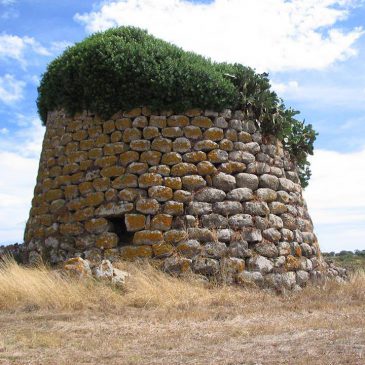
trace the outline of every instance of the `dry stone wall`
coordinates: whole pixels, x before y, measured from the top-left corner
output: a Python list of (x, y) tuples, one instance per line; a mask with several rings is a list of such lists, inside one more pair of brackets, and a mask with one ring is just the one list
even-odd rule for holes
[(55, 265), (70, 257), (81, 256), (94, 262), (103, 258), (113, 260), (120, 259), (155, 258), (166, 271), (179, 273), (191, 270), (209, 277), (223, 277), (230, 282), (293, 289), (321, 275), (322, 260), (304, 200), (295, 165), (281, 143), (273, 137), (263, 136), (254, 120), (246, 120), (242, 111), (225, 110), (220, 113), (195, 109), (180, 115), (165, 111), (154, 116), (147, 108), (137, 108), (127, 112), (116, 113), (110, 120), (102, 120), (96, 116), (84, 113), (71, 118), (61, 111), (49, 113), (34, 196), (25, 234), (25, 240), (30, 262), (41, 257)]

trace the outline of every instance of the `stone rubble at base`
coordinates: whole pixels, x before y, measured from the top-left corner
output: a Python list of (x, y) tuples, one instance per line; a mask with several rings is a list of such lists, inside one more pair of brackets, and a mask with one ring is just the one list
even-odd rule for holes
[(90, 261), (150, 258), (162, 261), (163, 268), (168, 272), (179, 273), (190, 271), (210, 277), (224, 272), (230, 282), (254, 284), (264, 287), (295, 289), (306, 285), (309, 280), (318, 280), (326, 273), (345, 278), (345, 273), (340, 270), (328, 268), (322, 257), (302, 193), (296, 166), (280, 142), (274, 137), (262, 136), (255, 122), (239, 111), (226, 110), (221, 113), (194, 109), (178, 115), (168, 112), (153, 114), (146, 108), (137, 108), (127, 112), (119, 112), (106, 121), (84, 112), (71, 118), (61, 111), (49, 113), (32, 206), (25, 234), (25, 244), (29, 263), (41, 258), (55, 265), (78, 255)]

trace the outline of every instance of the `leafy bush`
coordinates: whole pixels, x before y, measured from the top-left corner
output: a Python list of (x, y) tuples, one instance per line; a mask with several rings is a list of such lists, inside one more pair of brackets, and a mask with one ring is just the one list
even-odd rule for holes
[(237, 64), (215, 63), (199, 55), (189, 52), (149, 35), (146, 31), (132, 27), (120, 27), (97, 33), (69, 48), (49, 65), (38, 89), (39, 93), (37, 104), (42, 121), (46, 124), (47, 112), (61, 108), (72, 114), (84, 110), (88, 110), (107, 118), (119, 110), (126, 110), (139, 105), (147, 106), (154, 110), (165, 109), (172, 109), (177, 112), (196, 107), (220, 110), (226, 108), (241, 109), (258, 121), (264, 133), (274, 134), (280, 138), (296, 160), (300, 171), (302, 185), (306, 186), (310, 173), (306, 156), (313, 153), (313, 144), (316, 134), (311, 127), (293, 118), (298, 112), (286, 108), (275, 92), (271, 91), (268, 74), (256, 74), (253, 69)]

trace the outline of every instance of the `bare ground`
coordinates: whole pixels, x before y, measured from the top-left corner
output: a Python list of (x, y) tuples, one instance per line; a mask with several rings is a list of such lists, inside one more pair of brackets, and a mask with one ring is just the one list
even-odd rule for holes
[[(279, 296), (252, 289), (246, 290), (228, 287), (207, 288), (198, 283), (170, 278), (150, 270), (145, 277), (140, 272), (137, 282), (131, 282), (129, 291), (121, 293), (100, 284), (83, 298), (83, 302), (73, 301), (56, 306), (52, 301), (43, 303), (21, 297), (10, 306), (4, 305), (0, 275), (0, 364), (55, 364), (59, 365), (68, 364), (222, 364), (227, 365), (252, 364), (354, 364), (365, 365), (365, 274), (356, 274), (348, 284), (329, 283), (323, 288), (307, 288), (300, 293), (283, 296)], [(92, 297), (96, 291), (98, 297)], [(50, 291), (49, 296), (56, 295)]]

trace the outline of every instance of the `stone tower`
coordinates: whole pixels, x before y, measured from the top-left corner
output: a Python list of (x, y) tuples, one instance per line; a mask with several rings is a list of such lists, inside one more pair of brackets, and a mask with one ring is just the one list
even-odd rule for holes
[(55, 265), (70, 257), (80, 255), (89, 260), (155, 258), (166, 271), (180, 273), (189, 270), (210, 277), (224, 276), (230, 282), (253, 283), (263, 286), (293, 288), (306, 285), (307, 281), (320, 275), (322, 260), (311, 220), (304, 202), (295, 164), (276, 138), (262, 135), (258, 125), (239, 110), (212, 111), (196, 109), (177, 114), (170, 112), (151, 113), (147, 108), (139, 107), (132, 110), (117, 113), (107, 120), (85, 113), (69, 117), (62, 111), (49, 112), (32, 206), (25, 234), (25, 242), (31, 261), (40, 257)]

